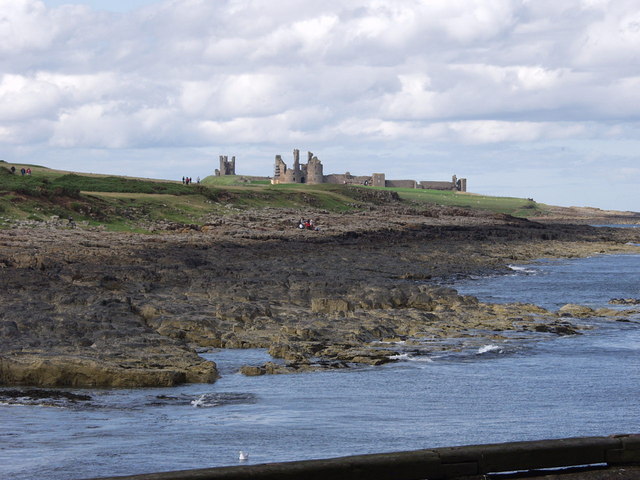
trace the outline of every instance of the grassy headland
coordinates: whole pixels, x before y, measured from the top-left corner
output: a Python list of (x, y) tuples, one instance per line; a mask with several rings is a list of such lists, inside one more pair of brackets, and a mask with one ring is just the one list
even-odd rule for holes
[[(402, 205), (417, 211), (427, 211), (438, 206), (454, 207), (470, 211), (479, 210), (525, 218), (541, 217), (550, 214), (553, 208), (530, 199), (488, 196), (446, 191), (380, 188), (326, 184), (320, 185), (271, 185), (269, 180), (263, 177), (239, 176), (207, 177), (199, 184), (184, 185), (181, 181), (175, 181), (60, 171), (36, 165), (23, 165), (0, 162), (0, 219), (15, 220), (47, 221), (54, 217), (73, 219), (91, 226), (101, 225), (108, 230), (119, 231), (123, 230), (140, 231), (150, 230), (150, 223), (161, 221), (197, 225), (204, 225), (214, 216), (222, 216), (252, 209), (278, 208), (305, 211), (310, 209), (338, 213), (365, 211), (377, 205)], [(21, 175), (20, 168), (31, 168), (31, 175)]]
[[(580, 324), (568, 323), (564, 315), (529, 305), (488, 305), (441, 286), (441, 281), (461, 276), (508, 270), (507, 264), (545, 257), (572, 257), (606, 253), (637, 253), (640, 229), (595, 228), (575, 222), (594, 223), (595, 214), (608, 214), (607, 223), (640, 222), (640, 215), (582, 209), (562, 211), (527, 200), (419, 190), (385, 189), (339, 185), (270, 185), (264, 177), (207, 177), (201, 184), (57, 171), (30, 165), (31, 175), (20, 175), (23, 165), (1, 164), (0, 168), (0, 332), (0, 385), (29, 385), (65, 387), (113, 387), (168, 386), (188, 382), (212, 382), (218, 374), (215, 365), (199, 357), (194, 348), (268, 348), (274, 362), (243, 367), (244, 374), (283, 373), (386, 363), (405, 353), (427, 354), (512, 339), (579, 333)], [(299, 217), (312, 218), (320, 230), (298, 229)], [(545, 222), (515, 218), (543, 214)]]

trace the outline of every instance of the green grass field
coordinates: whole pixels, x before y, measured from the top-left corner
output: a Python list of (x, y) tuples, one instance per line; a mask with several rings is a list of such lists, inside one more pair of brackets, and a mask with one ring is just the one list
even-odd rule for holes
[(255, 177), (236, 175), (229, 175), (225, 176), (209, 176), (202, 179), (201, 184), (208, 186), (247, 186), (270, 185), (270, 180), (266, 179), (258, 179)]
[(330, 184), (315, 185), (295, 184), (272, 185), (268, 179), (246, 176), (210, 176), (202, 180), (201, 184), (185, 185), (178, 181), (161, 180), (72, 172), (59, 171), (36, 165), (30, 165), (33, 174), (22, 176), (19, 171), (25, 165), (16, 165), (16, 174), (10, 171), (11, 164), (0, 161), (0, 217), (21, 219), (46, 220), (54, 215), (82, 220), (94, 225), (99, 223), (109, 229), (138, 231), (141, 222), (163, 220), (184, 223), (202, 223), (213, 215), (223, 215), (245, 209), (284, 208), (305, 210), (310, 208), (338, 212), (347, 212), (391, 202), (405, 202), (415, 208), (428, 208), (433, 204), (483, 210), (523, 217), (544, 215), (545, 206), (520, 198), (486, 196), (446, 191), (379, 188)]
[(497, 213), (504, 213), (521, 217), (535, 216), (543, 214), (544, 209), (542, 205), (528, 199), (512, 197), (501, 197), (489, 196), (458, 192), (447, 191), (406, 189), (395, 189), (402, 199), (417, 203), (433, 203), (443, 205), (485, 210)]

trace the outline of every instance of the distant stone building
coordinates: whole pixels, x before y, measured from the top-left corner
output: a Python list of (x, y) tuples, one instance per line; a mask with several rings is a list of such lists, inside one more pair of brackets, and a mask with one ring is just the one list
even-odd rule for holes
[(319, 159), (312, 154), (312, 152), (308, 152), (308, 160), (306, 164), (300, 164), (299, 157), (299, 150), (294, 148), (293, 153), (294, 160), (292, 168), (288, 168), (286, 164), (282, 159), (281, 155), (276, 155), (275, 160), (275, 169), (272, 183), (276, 184), (281, 183), (298, 183), (319, 184), (324, 183), (323, 167)]
[(219, 158), (220, 162), (220, 168), (215, 170), (215, 175), (218, 176), (232, 175), (236, 175), (235, 170), (235, 156), (232, 156), (231, 162), (228, 160), (228, 156), (222, 156), (221, 154)]
[(293, 156), (294, 160), (292, 167), (288, 168), (280, 155), (275, 155), (275, 166), (272, 184), (304, 183), (311, 184), (320, 184), (325, 183), (336, 184), (359, 185), (381, 187), (410, 188), (445, 190), (467, 192), (467, 180), (463, 178), (459, 179), (454, 175), (451, 182), (441, 181), (390, 180), (386, 180), (384, 173), (375, 173), (369, 176), (354, 176), (349, 173), (324, 175), (321, 161), (309, 151), (306, 165), (300, 162), (298, 149), (293, 149)]

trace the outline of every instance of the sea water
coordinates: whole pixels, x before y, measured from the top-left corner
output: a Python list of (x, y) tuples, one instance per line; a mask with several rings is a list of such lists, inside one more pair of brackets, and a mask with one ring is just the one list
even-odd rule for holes
[[(197, 384), (171, 388), (123, 390), (72, 390), (92, 396), (90, 401), (46, 406), (27, 401), (0, 406), (0, 478), (20, 480), (42, 479), (75, 479), (239, 464), (239, 450), (250, 455), (242, 464), (297, 460), (470, 444), (640, 432), (640, 315), (630, 314), (622, 321), (595, 319), (585, 321), (594, 327), (581, 335), (560, 337), (545, 333), (535, 340), (485, 343), (446, 355), (418, 357), (400, 354), (398, 362), (384, 366), (302, 374), (246, 377), (236, 373), (242, 364), (260, 364), (270, 359), (264, 350), (225, 350), (205, 355), (218, 363), (223, 377), (214, 384)], [(640, 298), (640, 254), (565, 260), (542, 261), (529, 265), (513, 265), (510, 275), (468, 279), (455, 285), (462, 293), (475, 295), (485, 302), (532, 302), (553, 310), (568, 302), (604, 308), (611, 298)]]

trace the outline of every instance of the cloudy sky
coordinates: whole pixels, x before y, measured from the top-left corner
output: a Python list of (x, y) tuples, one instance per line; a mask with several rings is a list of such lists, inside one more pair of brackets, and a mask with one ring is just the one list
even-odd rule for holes
[(470, 192), (533, 198), (545, 203), (640, 211), (640, 10), (638, 0), (223, 0), (124, 0), (120, 1), (0, 0), (0, 159), (72, 170), (163, 178), (212, 175), (221, 154), (236, 156), (239, 174), (272, 175), (275, 153), (290, 162), (292, 148), (312, 151), (322, 160), (326, 173), (384, 174), (394, 179), (449, 180), (453, 174), (467, 178)]

